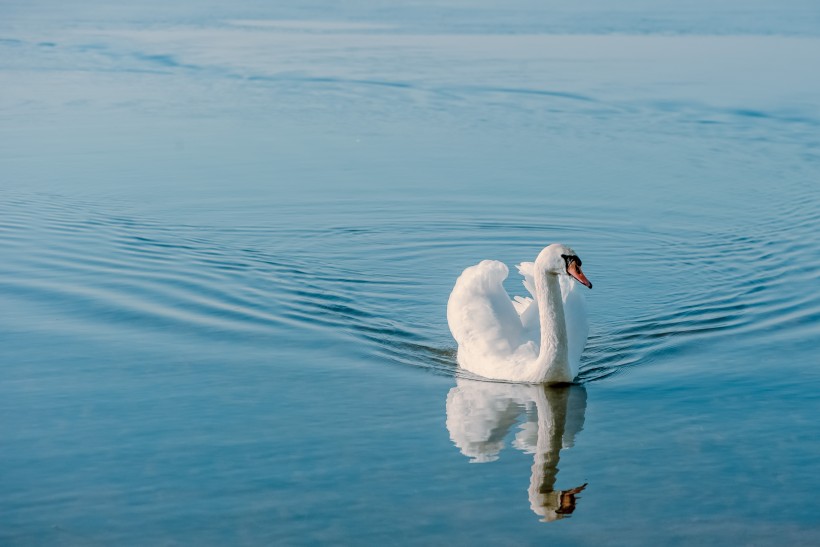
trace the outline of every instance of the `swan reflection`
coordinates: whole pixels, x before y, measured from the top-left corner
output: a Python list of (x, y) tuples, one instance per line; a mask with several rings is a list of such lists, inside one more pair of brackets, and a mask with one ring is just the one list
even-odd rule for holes
[(452, 441), (472, 463), (485, 463), (498, 459), (508, 432), (520, 419), (525, 420), (516, 433), (512, 444), (516, 448), (535, 457), (528, 492), (531, 509), (545, 521), (552, 521), (567, 517), (575, 510), (576, 496), (587, 484), (564, 490), (555, 489), (561, 448), (572, 448), (576, 435), (582, 430), (586, 405), (586, 389), (578, 385), (554, 387), (549, 386), (494, 383), (458, 378), (456, 386), (448, 393), (446, 405), (446, 424)]

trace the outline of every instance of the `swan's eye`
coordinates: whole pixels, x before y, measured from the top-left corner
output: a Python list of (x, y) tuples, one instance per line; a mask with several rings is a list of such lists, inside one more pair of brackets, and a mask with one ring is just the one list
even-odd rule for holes
[(578, 267), (582, 267), (582, 262), (580, 258), (578, 256), (574, 255), (561, 255), (563, 259), (564, 258), (567, 268), (574, 262), (576, 263)]

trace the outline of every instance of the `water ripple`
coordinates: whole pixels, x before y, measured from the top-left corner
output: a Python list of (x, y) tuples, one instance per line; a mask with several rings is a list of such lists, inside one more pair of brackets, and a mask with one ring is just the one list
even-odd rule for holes
[[(444, 305), (453, 279), (468, 258), (487, 248), (531, 250), (533, 234), (562, 233), (584, 237), (581, 228), (562, 218), (553, 223), (451, 220), (415, 225), (407, 221), (315, 227), (299, 235), (287, 227), (236, 227), (225, 231), (194, 226), (171, 226), (103, 211), (94, 205), (51, 196), (11, 196), (0, 205), (0, 252), (8, 256), (1, 267), (0, 294), (15, 304), (44, 305), (49, 317), (63, 320), (41, 322), (41, 328), (91, 333), (119, 327), (120, 332), (172, 333), (179, 337), (276, 346), (286, 337), (321, 338), (352, 342), (364, 353), (400, 365), (422, 367), (436, 374), (457, 375), (455, 349), (444, 320)], [(756, 229), (718, 234), (641, 234), (644, 242), (632, 260), (651, 265), (647, 275), (656, 281), (671, 278), (673, 282), (637, 315), (631, 311), (592, 317), (592, 331), (582, 364), (581, 382), (602, 379), (639, 364), (648, 364), (665, 354), (727, 336), (742, 337), (815, 325), (820, 317), (820, 298), (810, 291), (791, 289), (816, 283), (817, 250), (811, 239), (820, 218), (812, 208), (792, 208), (784, 226), (769, 221)], [(617, 259), (607, 241), (636, 236), (640, 229), (621, 226), (614, 232), (600, 227), (599, 256)], [(294, 250), (297, 237), (316, 242), (299, 253)], [(222, 239), (227, 233), (229, 241), (248, 239), (239, 247)], [(247, 244), (262, 240), (275, 242), (264, 247)], [(287, 248), (277, 248), (277, 240), (289, 241)], [(689, 278), (712, 282), (685, 283)], [(441, 258), (459, 253), (441, 264)]]

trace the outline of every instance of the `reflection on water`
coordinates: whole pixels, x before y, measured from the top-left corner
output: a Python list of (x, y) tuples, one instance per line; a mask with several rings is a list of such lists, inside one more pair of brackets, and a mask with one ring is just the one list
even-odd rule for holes
[[(0, 420), (0, 545), (307, 544), (429, 544), (820, 545), (817, 511), (818, 366), (820, 238), (820, 71), (814, 70), (820, 47), (817, 1), (690, 0), (685, 13), (670, 2), (593, 0), (555, 10), (556, 2), (418, 2), (353, 1), (129, 2), (0, 2), (0, 414), (15, 418)], [(594, 422), (559, 464), (584, 421), (584, 389), (502, 385), (460, 379), (445, 313), (447, 298), (464, 266), (488, 257), (513, 266), (555, 240), (571, 244), (596, 271), (596, 289), (588, 294), (591, 328), (579, 379), (596, 392), (588, 408)], [(465, 459), (441, 435), (441, 398), (454, 386), (447, 403), (449, 432)], [(513, 295), (525, 292), (514, 270), (504, 285)], [(573, 521), (539, 526), (570, 514), (587, 490)]]
[(575, 509), (578, 494), (585, 488), (586, 484), (562, 490), (556, 488), (560, 450), (574, 446), (575, 437), (583, 428), (586, 405), (586, 389), (580, 385), (550, 387), (539, 385), (522, 385), (487, 382), (458, 378), (457, 385), (449, 391), (446, 403), (446, 424), (452, 441), (472, 463), (485, 463), (497, 460), (512, 426), (522, 420), (526, 420), (519, 427), (512, 444), (515, 448), (534, 456), (528, 493), (531, 509), (546, 522), (568, 517)]

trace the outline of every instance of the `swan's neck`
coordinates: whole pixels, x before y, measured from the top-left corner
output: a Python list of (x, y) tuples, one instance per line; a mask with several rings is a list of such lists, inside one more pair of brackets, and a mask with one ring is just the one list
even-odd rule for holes
[(536, 360), (533, 375), (534, 381), (545, 382), (572, 382), (568, 356), (568, 343), (564, 309), (558, 275), (542, 271), (535, 275), (536, 296), (538, 305), (541, 335), (539, 354)]

